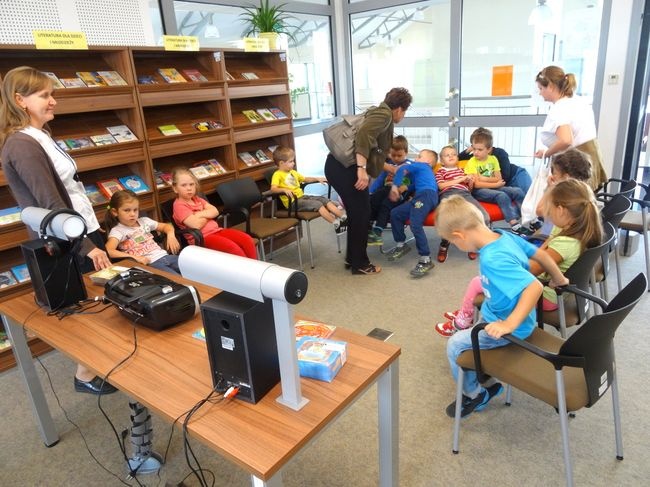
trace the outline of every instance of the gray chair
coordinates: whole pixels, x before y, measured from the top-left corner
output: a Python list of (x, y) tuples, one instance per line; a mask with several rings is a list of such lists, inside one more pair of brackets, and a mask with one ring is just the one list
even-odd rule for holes
[[(639, 183), (638, 186), (644, 190), (644, 195), (642, 199), (631, 198), (631, 201), (639, 206), (640, 210), (631, 210), (627, 212), (620, 223), (619, 228), (626, 232), (626, 242), (629, 238), (629, 231), (637, 232), (643, 235), (645, 260), (646, 266), (646, 276), (650, 281), (650, 221), (648, 215), (648, 210), (650, 206), (650, 185), (643, 184)], [(648, 289), (650, 292), (650, 283)]]
[[(646, 292), (647, 280), (641, 272), (608, 303), (601, 299), (568, 286), (567, 290), (593, 301), (603, 308), (603, 312), (592, 317), (565, 340), (538, 328), (525, 340), (518, 339), (509, 334), (503, 337), (511, 343), (503, 347), (489, 350), (478, 350), (478, 333), (485, 327), (486, 323), (477, 324), (472, 330), (473, 349), (463, 352), (456, 361), (464, 370), (476, 370), (480, 382), (485, 382), (489, 376), (509, 385), (505, 403), (510, 406), (511, 388), (518, 389), (548, 404), (559, 413), (567, 485), (573, 486), (573, 478), (568, 435), (568, 413), (592, 406), (611, 388), (612, 396), (616, 451), (616, 458), (622, 461), (623, 457), (619, 403), (613, 338), (618, 327)], [(456, 395), (456, 405), (452, 452), (458, 454), (462, 404), (463, 374), (459, 374)]]
[(618, 251), (616, 253), (617, 243), (617, 237), (619, 226), (625, 215), (631, 208), (632, 204), (629, 198), (623, 194), (616, 194), (606, 201), (601, 211), (601, 219), (603, 223), (610, 223), (613, 227), (615, 231), (615, 237), (607, 252), (603, 252), (601, 263), (595, 270), (594, 277), (594, 283), (600, 284), (600, 294), (606, 301), (608, 298), (607, 279), (609, 272), (609, 260), (611, 253), (614, 253), (617, 277), (618, 292), (622, 287), (622, 280), (620, 270)]
[(261, 205), (265, 198), (258, 187), (254, 180), (248, 177), (244, 177), (219, 184), (215, 189), (224, 204), (224, 212), (230, 215), (239, 214), (243, 216), (244, 221), (231, 227), (246, 232), (251, 236), (258, 239), (259, 254), (262, 260), (266, 260), (264, 245), (265, 240), (270, 242), (270, 258), (272, 258), (274, 238), (293, 230), (295, 232), (300, 271), (303, 269), (300, 241), (300, 221), (294, 218), (271, 218), (263, 216), (262, 210), (259, 217), (253, 217), (252, 212), (253, 207)]

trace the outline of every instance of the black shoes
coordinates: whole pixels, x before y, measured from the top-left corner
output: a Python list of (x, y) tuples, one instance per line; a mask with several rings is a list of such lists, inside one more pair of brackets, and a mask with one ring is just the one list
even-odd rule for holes
[(114, 393), (118, 390), (109, 383), (104, 381), (98, 375), (89, 381), (82, 381), (75, 377), (74, 378), (74, 387), (76, 392), (87, 393), (97, 395), (102, 394), (102, 395)]
[[(492, 398), (498, 396), (503, 390), (502, 383), (497, 382), (482, 390), (475, 399), (471, 399), (463, 394), (462, 401), (461, 418), (465, 417), (475, 411), (480, 411), (484, 409)], [(446, 407), (446, 413), (449, 417), (454, 418), (456, 409), (456, 401), (454, 401)]]

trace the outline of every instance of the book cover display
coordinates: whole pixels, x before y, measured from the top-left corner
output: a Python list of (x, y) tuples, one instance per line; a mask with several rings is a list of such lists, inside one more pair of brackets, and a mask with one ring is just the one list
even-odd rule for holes
[(165, 136), (176, 135), (182, 134), (182, 133), (175, 124), (169, 124), (167, 125), (163, 125), (158, 127), (159, 131)]
[(264, 120), (271, 121), (277, 120), (277, 117), (267, 108), (260, 108), (256, 109), (256, 111)]
[(131, 175), (118, 178), (119, 181), (125, 189), (131, 190), (137, 194), (146, 192), (150, 190), (149, 186), (137, 175), (133, 174), (135, 175)]
[(112, 194), (120, 190), (123, 190), (124, 188), (117, 178), (105, 180), (97, 181), (97, 186), (100, 192), (102, 192), (109, 200)]
[(273, 162), (272, 158), (271, 158), (261, 149), (260, 149), (255, 152), (254, 156), (258, 159), (260, 163), (264, 163)]
[(65, 87), (60, 81), (56, 74), (52, 72), (42, 72), (45, 74), (52, 80), (52, 85), (53, 89), (64, 89)]
[(18, 282), (22, 283), (31, 280), (28, 269), (26, 264), (21, 264), (10, 268), (15, 277)]
[(275, 117), (277, 119), (286, 119), (288, 118), (287, 115), (278, 108), (276, 107), (273, 107), (269, 108), (269, 110)]
[(254, 110), (243, 110), (242, 112), (251, 123), (257, 123), (262, 122), (265, 120)]
[(109, 86), (123, 86), (127, 85), (126, 81), (122, 77), (117, 71), (98, 71), (94, 73), (98, 76)]
[(347, 356), (347, 343), (345, 342), (309, 336), (302, 336), (296, 343), (299, 372), (301, 376), (331, 382), (345, 363)]
[(118, 143), (120, 143), (138, 140), (138, 139), (129, 128), (127, 125), (120, 125), (116, 126), (107, 127), (108, 132), (112, 135)]
[(20, 221), (20, 215), (21, 209), (17, 205), (13, 207), (9, 207), (0, 209), (0, 225), (5, 225)]
[(243, 162), (248, 166), (253, 166), (259, 164), (259, 161), (249, 152), (241, 152), (237, 154)]
[(202, 73), (195, 69), (183, 69), (182, 72), (185, 78), (186, 78), (191, 81), (196, 82), (207, 82), (208, 80)]
[(167, 83), (187, 83), (187, 80), (174, 68), (158, 68), (158, 72)]
[(194, 176), (198, 179), (203, 179), (211, 176), (210, 172), (202, 165), (196, 165), (198, 166), (193, 166), (188, 169), (194, 174)]
[(107, 202), (108, 200), (105, 195), (101, 192), (96, 184), (84, 184), (84, 188), (87, 196), (93, 205), (101, 204)]
[(138, 75), (137, 80), (139, 85), (140, 84), (159, 84), (155, 77), (151, 75)]
[(18, 284), (18, 282), (11, 271), (7, 270), (9, 271), (6, 271), (0, 272), (0, 289), (6, 288), (14, 285)]
[(66, 88), (84, 88), (87, 86), (86, 85), (82, 79), (75, 77), (73, 78), (59, 78), (59, 80), (65, 87)]
[(80, 137), (78, 138), (65, 139), (66, 144), (70, 150), (76, 150), (95, 146), (92, 141), (89, 137)]
[(254, 80), (259, 79), (259, 78), (255, 72), (242, 72), (241, 74), (242, 78), (249, 80)]
[(108, 86), (106, 82), (95, 72), (83, 71), (79, 71), (81, 72), (76, 72), (77, 77), (81, 79), (85, 83), (87, 87), (97, 87)]
[(90, 138), (93, 143), (97, 146), (109, 145), (117, 143), (117, 141), (112, 134), (99, 134), (97, 135), (91, 135)]

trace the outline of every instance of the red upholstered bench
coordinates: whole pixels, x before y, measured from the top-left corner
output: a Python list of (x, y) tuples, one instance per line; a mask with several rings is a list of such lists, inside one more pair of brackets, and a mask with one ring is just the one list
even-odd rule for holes
[[(500, 209), (497, 204), (493, 203), (485, 202), (480, 202), (481, 206), (485, 209), (490, 217), (491, 222), (499, 221), (504, 219), (503, 215)], [(424, 226), (435, 226), (435, 211), (429, 214), (425, 220)]]

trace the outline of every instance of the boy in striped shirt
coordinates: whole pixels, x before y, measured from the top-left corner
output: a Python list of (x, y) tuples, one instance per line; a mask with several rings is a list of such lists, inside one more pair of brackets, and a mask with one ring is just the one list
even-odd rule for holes
[[(440, 201), (453, 195), (458, 195), (474, 205), (481, 211), (486, 225), (490, 225), (490, 219), (487, 212), (471, 194), (473, 183), (473, 179), (471, 175), (467, 175), (459, 166), (458, 155), (456, 149), (451, 146), (446, 146), (440, 152), (440, 158), (441, 166), (435, 174), (436, 179), (438, 184)], [(440, 245), (437, 258), (442, 264), (446, 259), (450, 242), (442, 238)], [(472, 260), (476, 259), (477, 255), (475, 252), (469, 252), (468, 257)]]

